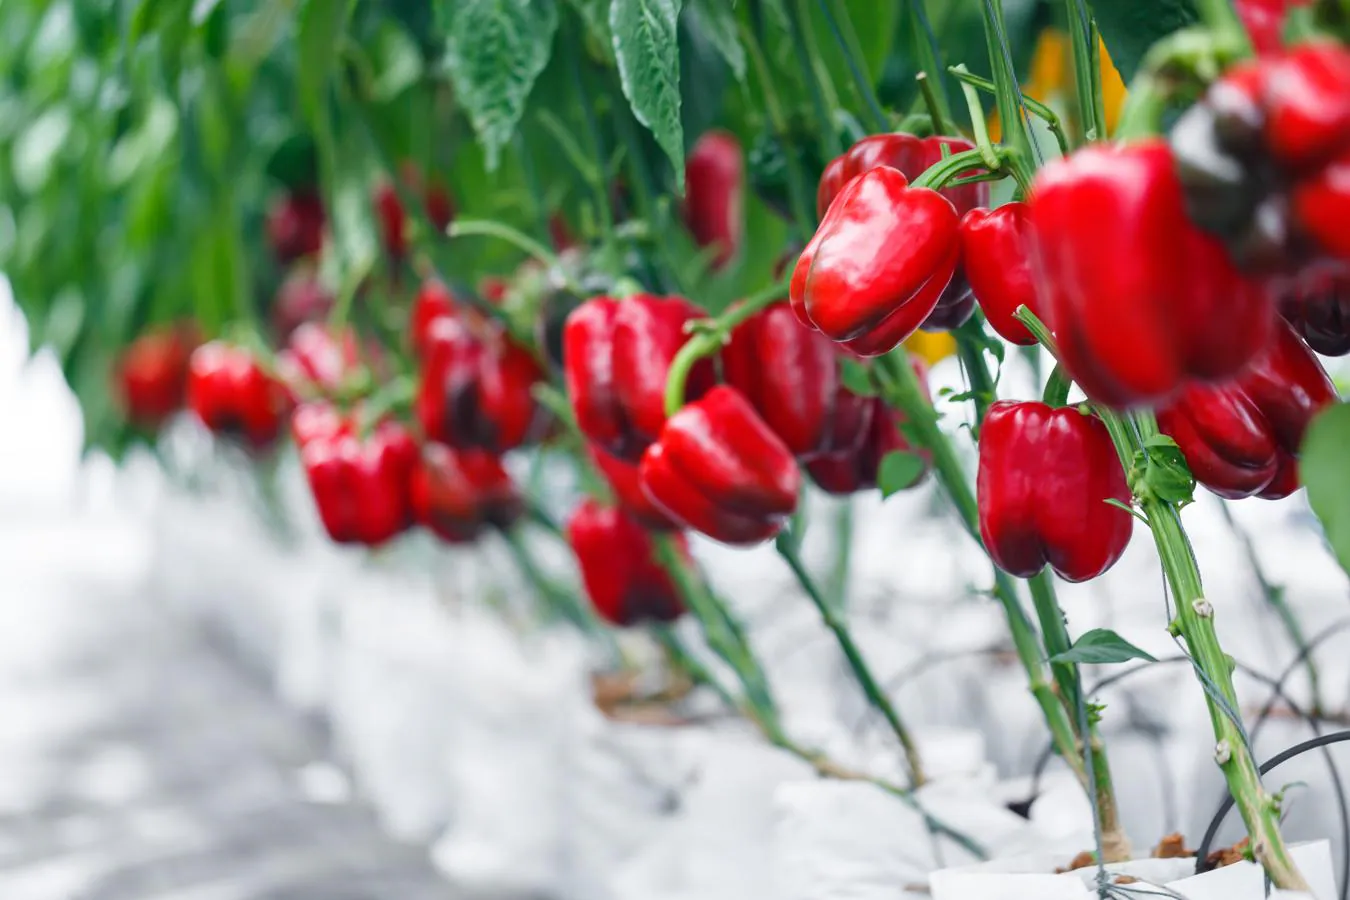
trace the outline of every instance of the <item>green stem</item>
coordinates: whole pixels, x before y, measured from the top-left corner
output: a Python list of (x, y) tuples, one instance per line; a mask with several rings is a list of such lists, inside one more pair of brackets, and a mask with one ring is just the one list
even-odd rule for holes
[(585, 633), (598, 639), (614, 659), (622, 659), (622, 654), (612, 632), (598, 620), (587, 604), (582, 603), (574, 593), (560, 587), (540, 569), (526, 543), (519, 528), (504, 530), (502, 533), (509, 551), (525, 579), (551, 612), (569, 622)]
[(547, 247), (513, 227), (497, 221), (457, 219), (448, 227), (447, 234), (452, 238), (470, 236), (486, 236), (498, 238), (508, 242), (548, 266), (557, 269), (560, 261), (557, 255)]
[(1003, 143), (1011, 146), (1027, 159), (1033, 158), (1033, 144), (1022, 115), (1020, 87), (1008, 56), (1002, 6), (1002, 0), (981, 0), (981, 6), (998, 110), (1002, 127)]
[(904, 750), (912, 789), (922, 786), (926, 780), (918, 748), (895, 708), (866, 663), (847, 626), (821, 592), (803, 565), (791, 534), (784, 532), (775, 543), (777, 549), (818, 611), (824, 623), (834, 636), (852, 672), (870, 703), (884, 718)]
[(732, 330), (761, 310), (786, 296), (787, 284), (781, 281), (729, 307), (718, 319), (707, 322), (686, 341), (671, 363), (667, 378), (665, 397), (666, 415), (674, 415), (684, 404), (686, 383), (693, 366), (700, 360), (716, 353), (721, 349)]
[(934, 126), (940, 134), (947, 133), (939, 127), (939, 122), (949, 123), (953, 119), (942, 77), (943, 71), (939, 47), (924, 6), (924, 0), (907, 0), (906, 7), (913, 33), (913, 45), (919, 70), (927, 76), (921, 83), (921, 88), (934, 93), (932, 98), (924, 97), (931, 111), (936, 103), (936, 110), (933, 114)]
[(1100, 83), (1100, 60), (1098, 48), (1094, 42), (1090, 15), (1084, 0), (1065, 0), (1065, 11), (1069, 24), (1078, 108), (1078, 123), (1082, 137), (1087, 141), (1103, 140), (1107, 138), (1104, 108)]
[(836, 12), (840, 0), (819, 0), (819, 5), (825, 17), (827, 24), (842, 52), (856, 87), (868, 110), (878, 131), (884, 133), (890, 129), (890, 123), (878, 100), (873, 85), (862, 69), (861, 52), (857, 45), (856, 34), (852, 34), (851, 20), (848, 20), (846, 10), (841, 11), (841, 15), (849, 22), (851, 42), (841, 28)]
[(804, 4), (786, 4), (791, 36), (798, 60), (798, 68), (806, 73), (806, 82), (818, 127), (823, 159), (832, 159), (841, 153), (837, 134), (822, 92), (821, 79), (816, 67), (817, 60), (808, 46), (802, 24)]
[(730, 709), (739, 710), (741, 706), (731, 693), (687, 648), (671, 626), (664, 624), (657, 624), (651, 630), (652, 635), (665, 651), (672, 666), (687, 675), (694, 684), (708, 687), (716, 693)]
[(944, 112), (944, 108), (933, 87), (932, 81), (927, 72), (921, 70), (916, 76), (915, 80), (919, 86), (920, 92), (932, 123), (933, 132), (939, 135), (946, 135), (956, 133), (949, 128), (950, 124)]
[[(983, 108), (974, 86), (962, 79), (961, 87), (967, 106), (975, 138), (976, 147), (981, 151), (983, 158), (990, 169), (997, 169), (999, 165), (999, 158), (990, 138), (988, 131)], [(965, 65), (958, 65), (952, 69), (958, 73), (965, 72)]]
[[(1047, 105), (1024, 94), (1020, 97), (1022, 104), (1033, 114), (1044, 121), (1055, 137), (1061, 153), (1067, 155), (1071, 149), (1061, 121), (1057, 114)], [(964, 66), (955, 66), (948, 69), (959, 81), (991, 94), (996, 94), (996, 87), (993, 82), (968, 71)]]
[(979, 315), (975, 315), (952, 333), (957, 343), (958, 353), (969, 379), (977, 414), (976, 431), (982, 426), (990, 405), (997, 399), (995, 381), (987, 366), (984, 349), (990, 341), (983, 327), (983, 320)]
[(978, 148), (949, 155), (931, 166), (910, 183), (912, 187), (923, 187), (937, 190), (964, 171), (988, 165), (996, 170), (1000, 167), (1004, 153), (1002, 150), (996, 151), (992, 165), (985, 155), (985, 150)]
[(1057, 363), (1051, 373), (1043, 393), (1043, 402), (1052, 407), (1061, 407), (1066, 405), (1068, 395), (1072, 382), (1061, 364)]
[(842, 499), (837, 509), (834, 525), (834, 557), (831, 567), (829, 582), (830, 595), (836, 608), (843, 610), (848, 606), (848, 589), (854, 527), (854, 507), (853, 500), (850, 496)]
[(761, 84), (770, 121), (783, 154), (787, 170), (789, 195), (794, 217), (803, 237), (809, 237), (814, 231), (816, 222), (813, 210), (814, 189), (807, 184), (807, 179), (801, 168), (801, 162), (789, 134), (789, 127), (758, 37), (750, 26), (743, 23), (740, 29), (745, 47)]
[(1162, 124), (1162, 118), (1170, 99), (1170, 91), (1164, 81), (1153, 72), (1146, 69), (1141, 71), (1130, 84), (1114, 137), (1118, 141), (1123, 142), (1159, 134)]
[(1224, 45), (1232, 50), (1238, 59), (1252, 56), (1253, 50), (1249, 37), (1232, 1), (1233, 0), (1195, 0), (1194, 5), (1206, 27), (1217, 36)]

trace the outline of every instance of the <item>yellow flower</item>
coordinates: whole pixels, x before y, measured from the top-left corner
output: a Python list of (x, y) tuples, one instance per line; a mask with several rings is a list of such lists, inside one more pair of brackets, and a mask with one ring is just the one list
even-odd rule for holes
[(930, 366), (935, 364), (946, 358), (956, 354), (956, 341), (948, 332), (936, 332), (932, 333), (919, 330), (904, 342), (905, 349), (910, 353), (921, 358)]
[[(1060, 98), (1072, 98), (1075, 91), (1072, 58), (1072, 46), (1066, 34), (1056, 29), (1045, 29), (1040, 34), (1031, 62), (1028, 81), (1022, 88), (1027, 97), (1049, 104)], [(1103, 97), (1103, 111), (1109, 133), (1114, 131), (1126, 97), (1126, 87), (1112, 61), (1104, 42), (1099, 42), (1100, 75)], [(989, 116), (988, 125), (991, 140), (1001, 140), (1001, 128), (996, 110)]]

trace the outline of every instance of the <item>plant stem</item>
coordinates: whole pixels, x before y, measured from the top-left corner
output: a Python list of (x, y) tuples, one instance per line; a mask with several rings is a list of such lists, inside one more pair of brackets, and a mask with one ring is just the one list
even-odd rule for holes
[[(1067, 155), (1070, 150), (1070, 146), (1059, 117), (1049, 106), (1022, 93), (1021, 101), (1028, 111), (1045, 121), (1055, 138), (1062, 154)], [(959, 81), (991, 94), (996, 94), (996, 87), (993, 82), (968, 71), (964, 66), (955, 66), (948, 69)]]
[(806, 72), (806, 80), (812, 106), (820, 133), (820, 139), (823, 158), (832, 159), (840, 154), (841, 150), (836, 131), (822, 92), (821, 80), (816, 68), (817, 61), (807, 44), (802, 21), (802, 5), (785, 2), (792, 40), (798, 59), (798, 67)]
[(995, 382), (987, 366), (983, 350), (989, 339), (983, 328), (983, 321), (979, 315), (975, 315), (952, 333), (957, 343), (958, 353), (969, 378), (977, 413), (977, 431), (983, 423), (989, 407), (997, 399)]
[(598, 639), (615, 659), (621, 659), (622, 655), (611, 631), (598, 620), (587, 604), (582, 603), (574, 593), (560, 587), (540, 569), (528, 547), (520, 530), (516, 528), (504, 530), (502, 534), (508, 549), (525, 579), (550, 611), (569, 622), (585, 633)]
[(829, 586), (832, 603), (836, 609), (843, 610), (847, 608), (850, 567), (854, 527), (854, 503), (851, 495), (842, 499), (836, 513), (834, 532), (834, 545), (835, 553), (830, 573)]
[(1079, 134), (1087, 141), (1103, 140), (1107, 138), (1104, 108), (1100, 82), (1100, 56), (1098, 48), (1094, 42), (1089, 12), (1084, 0), (1066, 0), (1065, 11), (1069, 24), (1078, 108)]
[(504, 223), (488, 220), (478, 220), (456, 219), (447, 230), (447, 234), (452, 238), (468, 236), (484, 236), (495, 237), (506, 241), (548, 266), (556, 269), (559, 265), (559, 259), (555, 253), (519, 230)]
[(924, 187), (936, 190), (964, 171), (984, 165), (988, 165), (997, 170), (1001, 163), (1001, 153), (996, 153), (993, 164), (987, 159), (985, 150), (977, 148), (952, 154), (933, 164), (918, 177), (911, 182), (911, 187)]
[(803, 237), (809, 237), (814, 230), (815, 222), (812, 206), (815, 191), (808, 185), (806, 176), (802, 171), (800, 158), (794, 150), (789, 134), (789, 127), (759, 40), (753, 29), (743, 23), (740, 29), (745, 47), (761, 84), (770, 121), (784, 156), (787, 171), (789, 195), (794, 217)]
[(1002, 0), (981, 0), (986, 38), (1004, 143), (1009, 145), (1027, 158), (1033, 158), (1033, 144), (1022, 115), (1020, 87), (1007, 54), (1006, 39), (1003, 17)]
[[(974, 86), (963, 80), (961, 86), (971, 120), (976, 145), (990, 169), (998, 169), (999, 160), (990, 138), (988, 131), (983, 108)], [(962, 65), (954, 67), (953, 71), (963, 72), (966, 68)]]
[[(841, 28), (836, 10), (840, 5), (838, 0), (819, 0), (819, 5), (825, 17), (827, 24), (839, 46), (859, 94), (867, 107), (875, 126), (879, 132), (889, 131), (890, 123), (878, 100), (872, 83), (862, 69), (861, 52), (857, 45), (856, 34), (851, 34), (851, 42)], [(847, 20), (847, 10), (840, 10), (840, 14)], [(851, 21), (849, 21), (849, 31), (852, 32)]]
[(1212, 32), (1226, 45), (1238, 52), (1239, 57), (1252, 56), (1252, 46), (1245, 28), (1231, 0), (1195, 0), (1195, 7), (1206, 27)]
[(1067, 404), (1068, 393), (1072, 383), (1062, 366), (1057, 363), (1051, 373), (1043, 393), (1043, 402), (1052, 407), (1061, 407)]
[(938, 43), (924, 7), (924, 0), (907, 0), (906, 7), (913, 30), (913, 45), (919, 69), (927, 76), (921, 83), (921, 88), (934, 94), (932, 98), (925, 96), (925, 103), (929, 104), (931, 110), (936, 104), (936, 110), (933, 115), (935, 128), (939, 128), (938, 134), (944, 133), (939, 127), (939, 121), (951, 122), (953, 118), (942, 78), (943, 70)]
[(866, 663), (846, 624), (822, 594), (801, 561), (792, 533), (784, 532), (775, 543), (778, 553), (787, 563), (803, 589), (817, 609), (825, 625), (833, 634), (854, 676), (861, 686), (868, 701), (884, 718), (904, 750), (912, 789), (922, 786), (926, 780), (920, 755), (917, 746), (894, 706)]

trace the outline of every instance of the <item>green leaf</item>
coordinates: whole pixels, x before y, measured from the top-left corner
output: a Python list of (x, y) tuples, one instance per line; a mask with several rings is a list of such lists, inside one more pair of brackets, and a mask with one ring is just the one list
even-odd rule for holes
[(298, 51), (296, 78), (300, 107), (306, 119), (316, 132), (327, 132), (326, 115), (327, 87), (336, 62), (340, 41), (345, 31), (351, 8), (351, 0), (307, 0), (299, 16)]
[(915, 485), (923, 475), (926, 469), (926, 464), (923, 458), (913, 453), (897, 450), (887, 454), (880, 462), (877, 479), (883, 498), (887, 498), (896, 493)]
[(1125, 662), (1134, 659), (1156, 662), (1156, 658), (1126, 640), (1113, 631), (1106, 629), (1093, 629), (1083, 634), (1074, 644), (1071, 649), (1050, 658), (1051, 663), (1104, 664)]
[(877, 389), (871, 378), (869, 369), (861, 363), (855, 360), (841, 356), (839, 360), (842, 384), (850, 391), (860, 396), (871, 397), (878, 395)]
[(610, 12), (612, 40), (624, 93), (638, 121), (650, 130), (674, 167), (678, 193), (682, 195), (684, 190), (684, 136), (680, 115), (681, 99), (677, 24), (682, 0), (613, 0)]
[(1113, 62), (1124, 80), (1128, 83), (1151, 46), (1160, 38), (1198, 21), (1193, 3), (1188, 0), (1091, 0), (1090, 6)]
[(459, 97), (485, 150), (487, 171), (496, 171), (502, 148), (512, 139), (525, 108), (527, 97), (548, 61), (559, 18), (554, 0), (454, 0), (446, 63)]
[(738, 83), (744, 83), (746, 78), (746, 56), (738, 36), (736, 16), (734, 10), (726, 0), (693, 0), (685, 15), (716, 49), (729, 66)]
[(1322, 524), (1326, 537), (1343, 569), (1350, 573), (1350, 466), (1346, 465), (1345, 448), (1350, 445), (1350, 405), (1342, 403), (1326, 409), (1314, 419), (1303, 440), (1299, 465), (1300, 478), (1307, 487), (1309, 502)]
[(611, 45), (611, 38), (608, 21), (609, 11), (609, 0), (568, 0), (569, 4), (577, 11), (590, 35), (602, 45), (607, 46)]
[(1188, 503), (1192, 501), (1196, 482), (1179, 447), (1172, 438), (1162, 434), (1151, 437), (1145, 444), (1144, 449), (1139, 454), (1145, 467), (1145, 483), (1155, 496), (1172, 503)]

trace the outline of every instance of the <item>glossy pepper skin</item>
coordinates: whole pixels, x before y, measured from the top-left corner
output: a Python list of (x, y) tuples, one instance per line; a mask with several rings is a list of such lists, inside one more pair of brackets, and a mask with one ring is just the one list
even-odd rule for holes
[(648, 497), (675, 522), (727, 544), (748, 546), (775, 536), (796, 507), (801, 475), (792, 453), (755, 412), (745, 397), (733, 388), (720, 384), (700, 400), (685, 406), (667, 421), (658, 441), (647, 448), (640, 465), (641, 484)]
[(611, 488), (618, 503), (627, 514), (647, 529), (662, 531), (676, 530), (679, 526), (664, 512), (653, 503), (643, 490), (638, 466), (616, 458), (592, 444), (588, 444), (587, 448), (591, 459), (606, 482)]
[(1030, 219), (1037, 264), (1039, 301), (1058, 340), (1062, 363), (1092, 400), (1116, 407), (1157, 405), (1176, 395), (1188, 380), (1218, 381), (1234, 376), (1269, 344), (1276, 315), (1266, 282), (1239, 274), (1219, 241), (1195, 228), (1187, 217), (1168, 145), (1156, 140), (1124, 146), (1091, 146), (1043, 168), (1033, 186)]
[(1032, 254), (1028, 204), (1020, 202), (1010, 202), (993, 210), (975, 209), (965, 214), (961, 222), (961, 236), (963, 267), (974, 296), (989, 324), (1000, 336), (1016, 344), (1030, 346), (1036, 343), (1035, 337), (1013, 314), (1023, 305), (1043, 319), (1037, 294)]
[(349, 329), (340, 336), (334, 335), (326, 325), (310, 322), (299, 327), (291, 336), (286, 348), (277, 357), (277, 373), (295, 394), (315, 393), (330, 395), (338, 390), (346, 380), (362, 367), (361, 349), (355, 332)]
[(154, 430), (185, 405), (189, 362), (197, 341), (194, 330), (186, 326), (150, 331), (136, 338), (118, 360), (115, 371), (118, 396), (126, 418), (138, 427)]
[[(597, 614), (609, 623), (623, 627), (649, 621), (666, 623), (679, 618), (684, 609), (673, 581), (657, 560), (651, 539), (642, 526), (618, 507), (605, 506), (588, 497), (577, 508), (567, 522), (566, 533), (578, 562), (587, 594)], [(674, 537), (681, 551), (687, 553), (683, 535)]]
[(325, 211), (322, 201), (317, 193), (309, 190), (301, 190), (285, 194), (274, 203), (267, 215), (266, 228), (269, 242), (278, 261), (283, 264), (289, 263), (301, 258), (318, 254), (322, 248), (325, 227)]
[[(608, 297), (591, 298), (569, 314), (563, 333), (563, 379), (580, 429), (587, 438), (612, 455), (629, 462), (638, 462), (646, 448), (657, 439), (666, 421), (665, 404), (666, 381), (671, 362), (688, 338), (685, 324), (705, 316), (702, 311), (685, 299), (638, 294), (621, 300)], [(687, 383), (686, 399), (697, 400), (715, 383), (714, 361), (706, 358), (693, 366)]]
[(1287, 15), (1294, 8), (1303, 4), (1294, 0), (1235, 0), (1234, 5), (1239, 15), (1257, 53), (1261, 55), (1271, 55), (1279, 52), (1282, 44), (1282, 33)]
[(427, 351), (415, 402), (415, 412), (426, 436), (459, 449), (484, 449), (498, 454), (541, 439), (551, 427), (551, 417), (535, 400), (531, 390), (545, 375), (530, 353), (499, 332), (477, 337), (461, 320), (444, 317), (435, 321), (429, 330)]
[(1338, 357), (1350, 354), (1350, 269), (1339, 266), (1315, 266), (1300, 274), (1278, 292), (1280, 313), (1284, 319), (1304, 340), (1317, 353), (1327, 356)]
[(860, 444), (870, 404), (843, 388), (840, 379), (840, 366), (835, 346), (823, 334), (803, 327), (787, 303), (773, 304), (735, 328), (722, 356), (724, 381), (739, 390), (796, 457), (803, 458), (834, 451), (856, 449)]
[(903, 173), (889, 167), (873, 168), (848, 183), (838, 195), (794, 268), (790, 289), (792, 308), (802, 323), (817, 330), (858, 356), (876, 356), (888, 352), (916, 331), (932, 313), (955, 272), (960, 252), (958, 216), (951, 202), (932, 190), (910, 187)]
[(1053, 409), (1043, 403), (1001, 401), (991, 404), (980, 436), (977, 484), (980, 533), (994, 563), (1017, 577), (1031, 578), (1049, 564), (1060, 577), (1072, 582), (1086, 581), (1105, 573), (1123, 554), (1133, 531), (1133, 517), (1127, 512), (1104, 502), (1110, 498), (1127, 504), (1131, 497), (1124, 473), (1107, 430), (1099, 420), (1072, 407)]
[(1297, 454), (1308, 425), (1316, 413), (1337, 400), (1334, 385), (1308, 346), (1286, 325), (1281, 325), (1270, 348), (1255, 364), (1230, 384), (1189, 387), (1174, 404), (1158, 412), (1159, 429), (1175, 439), (1197, 480), (1219, 496), (1234, 499), (1252, 496), (1279, 500), (1298, 489)]
[(712, 261), (714, 271), (723, 268), (738, 252), (743, 242), (744, 222), (745, 165), (742, 148), (736, 137), (727, 132), (713, 130), (702, 135), (691, 150), (686, 163), (686, 192), (683, 213), (685, 223), (699, 247), (716, 249)]
[[(881, 165), (897, 169), (911, 181), (916, 180), (930, 167), (943, 159), (944, 147), (953, 154), (973, 149), (974, 145), (962, 138), (934, 136), (921, 138), (910, 134), (893, 133), (865, 136), (827, 167), (818, 185), (817, 212), (823, 217), (832, 201), (850, 180)], [(951, 280), (922, 326), (927, 331), (941, 331), (957, 328), (969, 318), (976, 305), (962, 266), (958, 264)], [(988, 184), (981, 182), (940, 189), (939, 193), (951, 201), (959, 218), (974, 209), (987, 206), (989, 201)], [(961, 175), (975, 175), (979, 170), (972, 168)]]
[(500, 457), (483, 450), (456, 450), (440, 443), (426, 443), (411, 472), (410, 489), (411, 507), (414, 521), (447, 543), (460, 544), (474, 542), (488, 526), (505, 530), (523, 515), (524, 504), (513, 481), (503, 466)]
[(293, 406), (292, 396), (283, 383), (265, 371), (250, 351), (219, 341), (213, 341), (196, 348), (190, 360), (187, 387), (187, 406), (212, 433), (238, 438), (255, 451), (272, 445), (282, 430)]
[(359, 436), (355, 421), (327, 412), (313, 413), (302, 408), (302, 424), (295, 428), (300, 444), (301, 459), (321, 520), (331, 539), (337, 543), (379, 546), (411, 526), (410, 479), (418, 451), (407, 430), (392, 421), (379, 424), (369, 436)]

